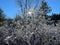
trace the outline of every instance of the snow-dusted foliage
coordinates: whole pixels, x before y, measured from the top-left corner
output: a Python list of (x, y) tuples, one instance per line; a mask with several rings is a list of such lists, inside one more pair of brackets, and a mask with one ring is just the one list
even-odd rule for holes
[[(54, 27), (54, 22), (48, 19), (45, 19), (45, 15), (44, 17), (41, 13), (41, 15), (33, 16), (30, 17), (30, 16), (26, 18), (26, 19), (18, 16), (14, 19), (10, 21), (6, 21), (4, 26), (2, 27), (0, 27), (0, 45), (6, 45), (4, 44), (9, 45), (56, 45), (60, 44), (60, 22), (55, 24), (57, 25), (55, 26)], [(31, 14), (31, 12), (28, 13)]]

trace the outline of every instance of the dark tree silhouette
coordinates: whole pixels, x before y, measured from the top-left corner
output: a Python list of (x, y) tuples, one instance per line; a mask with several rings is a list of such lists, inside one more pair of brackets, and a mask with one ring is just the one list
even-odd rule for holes
[(0, 27), (2, 25), (3, 21), (5, 21), (6, 20), (5, 15), (2, 9), (0, 7)]

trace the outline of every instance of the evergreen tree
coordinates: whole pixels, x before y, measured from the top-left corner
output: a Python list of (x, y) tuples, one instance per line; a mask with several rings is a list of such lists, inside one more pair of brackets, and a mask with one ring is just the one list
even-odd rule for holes
[(48, 6), (47, 2), (44, 1), (46, 0), (43, 0), (41, 4), (40, 10), (41, 9), (43, 11), (44, 15), (45, 15), (51, 11), (50, 7)]
[(4, 14), (2, 9), (0, 9), (0, 22), (3, 22), (5, 19), (5, 14)]
[(4, 25), (3, 24), (3, 20), (4, 22), (6, 20), (5, 15), (3, 12), (3, 11), (0, 7), (0, 26)]

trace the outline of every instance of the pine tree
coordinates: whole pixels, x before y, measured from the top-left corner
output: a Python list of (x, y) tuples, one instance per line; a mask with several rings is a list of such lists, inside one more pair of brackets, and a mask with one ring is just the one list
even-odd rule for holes
[(5, 19), (5, 14), (4, 14), (2, 9), (0, 9), (0, 22), (3, 22)]
[(46, 14), (49, 13), (51, 10), (46, 1), (44, 0), (43, 0), (41, 4), (40, 10), (41, 9), (43, 11), (44, 15), (48, 15)]
[(3, 12), (3, 11), (0, 7), (0, 26), (4, 25), (3, 24), (3, 20), (4, 22), (6, 20), (5, 15)]

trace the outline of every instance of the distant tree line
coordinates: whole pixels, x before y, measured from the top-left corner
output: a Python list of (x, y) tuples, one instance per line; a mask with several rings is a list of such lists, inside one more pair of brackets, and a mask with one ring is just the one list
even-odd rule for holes
[(60, 20), (60, 14), (52, 14), (51, 16), (51, 20)]

